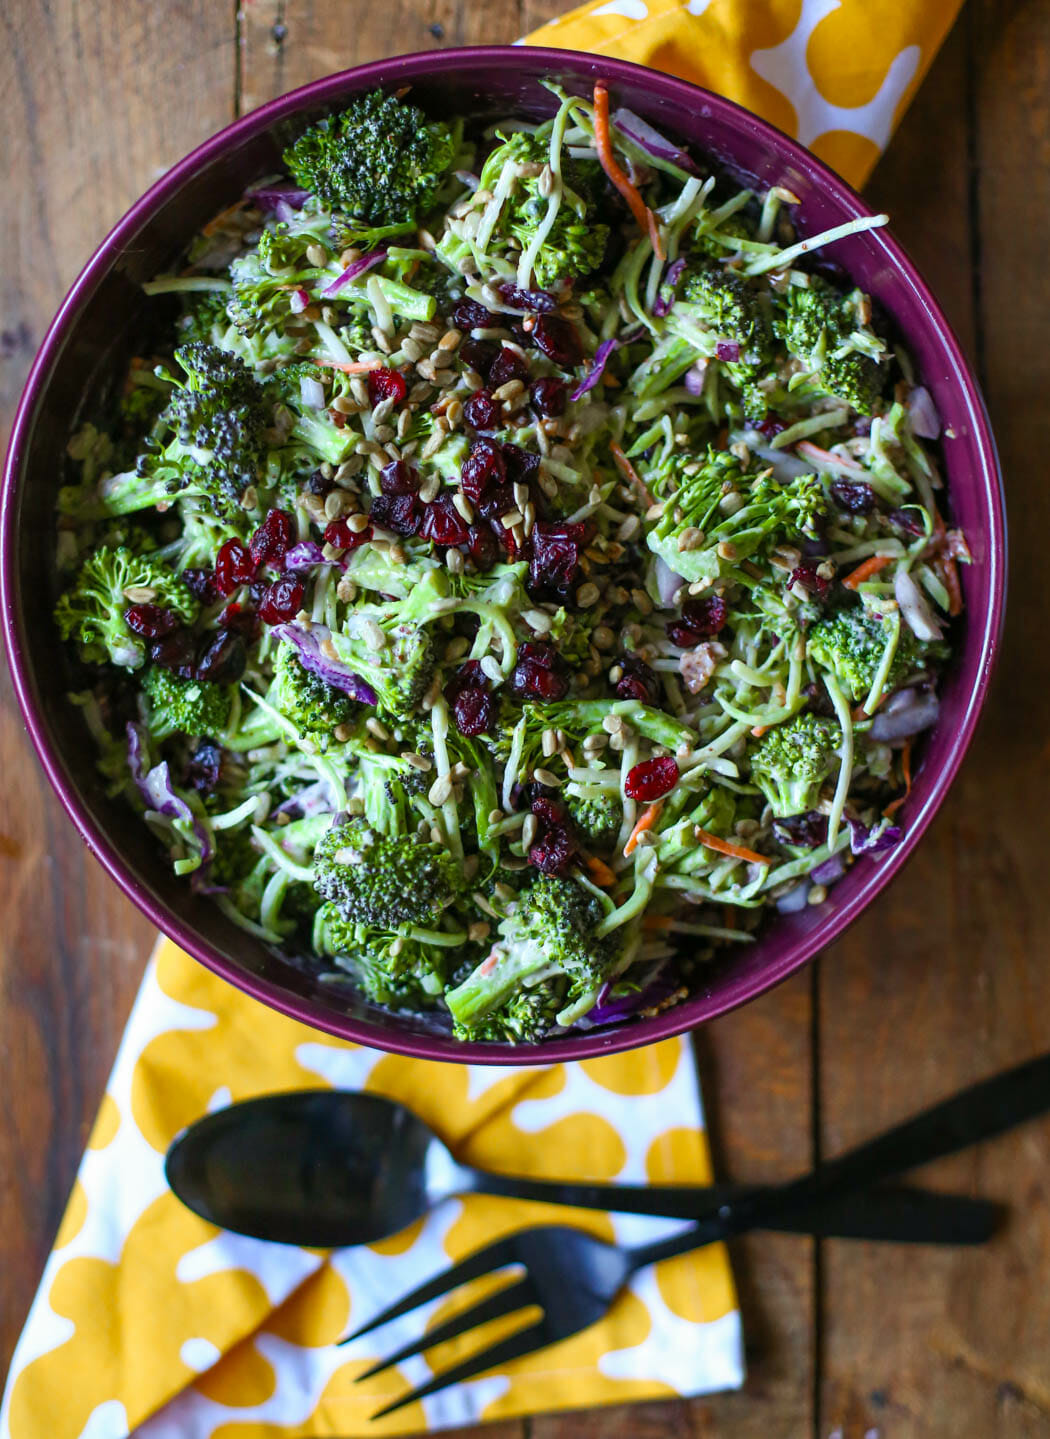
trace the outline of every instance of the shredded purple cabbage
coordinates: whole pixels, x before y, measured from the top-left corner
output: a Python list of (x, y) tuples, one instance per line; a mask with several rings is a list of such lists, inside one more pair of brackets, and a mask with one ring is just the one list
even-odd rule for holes
[(592, 365), (587, 374), (570, 396), (570, 400), (575, 401), (594, 388), (599, 382), (610, 357), (619, 346), (619, 340), (612, 338), (602, 342), (597, 348)]
[[(310, 193), (307, 189), (288, 186), (265, 186), (246, 192), (244, 198), (253, 202), (260, 209), (268, 213), (278, 213), (282, 206), (294, 211), (301, 209)], [(279, 218), (285, 218), (282, 214)]]
[(854, 855), (868, 854), (874, 856), (885, 852), (897, 845), (903, 837), (903, 829), (887, 820), (881, 820), (869, 828), (860, 821), (852, 818), (848, 818), (850, 830), (850, 847)]
[(655, 158), (671, 162), (687, 173), (694, 176), (700, 173), (696, 165), (687, 152), (659, 132), (646, 121), (629, 109), (621, 108), (614, 112), (611, 118), (618, 129), (647, 153)]
[(622, 995), (610, 998), (614, 985), (608, 982), (602, 986), (595, 1004), (585, 1017), (583, 1027), (594, 1027), (620, 1022), (641, 1010), (654, 1006), (670, 998), (681, 985), (673, 968), (662, 960), (648, 979), (635, 990)]
[(845, 875), (846, 867), (843, 852), (837, 852), (812, 870), (810, 877), (814, 882), (826, 886), (833, 884)]
[(334, 296), (349, 282), (361, 274), (381, 263), (387, 257), (387, 250), (379, 249), (365, 254), (354, 261), (333, 281), (321, 292), (322, 296), (328, 298)]
[(374, 690), (362, 679), (343, 664), (328, 657), (321, 650), (321, 641), (331, 635), (325, 626), (314, 625), (308, 630), (297, 622), (274, 626), (271, 631), (273, 635), (293, 645), (304, 668), (353, 699), (370, 706), (376, 706), (378, 698)]
[(167, 760), (147, 770), (147, 753), (144, 735), (140, 726), (129, 721), (127, 728), (127, 754), (129, 770), (149, 810), (171, 818), (189, 822), (201, 848), (202, 864), (210, 859), (213, 851), (207, 830), (185, 800), (177, 794), (172, 784)]
[(312, 541), (302, 541), (288, 550), (284, 558), (284, 566), (286, 570), (301, 571), (317, 566), (338, 565), (339, 561), (326, 559), (320, 546)]
[[(656, 300), (653, 302), (652, 312), (655, 317), (662, 318), (668, 314), (674, 302), (674, 291), (686, 266), (686, 260), (680, 257), (671, 263), (661, 281)], [(669, 298), (664, 297), (665, 288), (669, 289), (671, 293)]]

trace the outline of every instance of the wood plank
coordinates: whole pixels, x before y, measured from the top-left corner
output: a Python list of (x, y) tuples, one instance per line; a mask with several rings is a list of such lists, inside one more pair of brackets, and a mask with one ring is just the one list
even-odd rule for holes
[[(79, 5), (73, 0), (5, 7), (0, 12), (0, 89), (5, 96), (5, 189), (0, 218), (0, 438), (5, 439), (28, 366), (63, 293), (97, 242), (139, 193), (186, 151), (233, 116), (235, 33), (228, 11), (202, 0), (185, 0), (177, 6)], [(152, 940), (153, 929), (120, 894), (76, 836), (33, 756), (15, 708), (6, 669), (0, 677), (0, 769), (4, 775), (5, 809), (0, 825), (0, 1066), (5, 1077), (0, 1105), (0, 1274), (0, 1373), (4, 1372), (47, 1254)]]
[[(820, 1016), (824, 1151), (832, 1153), (971, 1081), (1047, 1047), (1050, 988), (1045, 962), (1045, 838), (1049, 656), (1024, 620), (1024, 601), (1039, 593), (1046, 573), (1042, 541), (1050, 516), (1043, 459), (1050, 434), (1043, 394), (1050, 378), (1045, 339), (1050, 303), (1042, 231), (1050, 199), (1050, 121), (1044, 99), (1050, 58), (1050, 6), (983, 3), (956, 29), (871, 188), (936, 288), (969, 348), (986, 363), (989, 398), (1013, 501), (1013, 617), (999, 679), (979, 739), (940, 817), (891, 894), (828, 955), (822, 969)], [(1050, 1435), (1050, 1392), (1046, 1354), (1050, 1307), (1042, 1282), (1050, 1245), (1045, 1216), (1047, 1126), (1044, 1122), (923, 1173), (924, 1182), (1001, 1197), (1014, 1207), (1008, 1232), (986, 1251), (956, 1253), (837, 1243), (824, 1246), (824, 1379), (818, 1432), (859, 1439), (870, 1431), (900, 1439)], [(965, 218), (974, 179), (980, 253), (973, 249)], [(970, 67), (975, 74), (977, 131), (971, 142), (967, 123)], [(979, 262), (980, 309), (974, 312), (973, 266)]]

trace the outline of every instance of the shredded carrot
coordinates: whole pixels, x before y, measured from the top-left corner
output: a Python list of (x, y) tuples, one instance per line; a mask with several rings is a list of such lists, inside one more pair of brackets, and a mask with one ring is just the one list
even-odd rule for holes
[(862, 583), (871, 578), (891, 563), (893, 557), (884, 555), (873, 555), (861, 563), (842, 580), (842, 584), (853, 591)]
[(939, 510), (935, 504), (933, 512), (934, 526), (933, 538), (927, 552), (932, 550), (935, 556), (935, 567), (940, 574), (949, 597), (949, 614), (954, 617), (962, 612), (963, 604), (957, 564), (951, 550), (945, 525)]
[(651, 494), (636, 470), (619, 445), (612, 441), (609, 447), (615, 463), (623, 478), (635, 487), (648, 506), (652, 506), (655, 502)]
[(610, 867), (602, 860), (595, 856), (586, 856), (585, 864), (592, 880), (600, 887), (605, 888), (613, 886), (616, 881), (616, 876)]
[(486, 959), (482, 962), (478, 972), (480, 976), (484, 976), (490, 973), (497, 963), (498, 955), (498, 951), (492, 951)]
[(642, 835), (653, 827), (661, 811), (663, 804), (663, 800), (657, 800), (646, 808), (639, 817), (624, 847), (623, 853), (625, 857), (630, 855), (636, 847)]
[(889, 818), (903, 805), (910, 795), (912, 786), (911, 763), (911, 751), (912, 743), (910, 739), (905, 742), (901, 752), (901, 765), (905, 786), (904, 794), (894, 800), (883, 809), (884, 818)]
[(654, 214), (645, 203), (639, 191), (622, 169), (614, 156), (610, 132), (608, 91), (605, 84), (599, 80), (594, 87), (595, 140), (600, 164), (611, 181), (627, 202), (641, 231), (648, 234), (655, 254), (661, 261), (667, 257)]
[(333, 368), (350, 375), (366, 373), (382, 367), (382, 363), (379, 359), (374, 360), (353, 362), (348, 363), (327, 359), (319, 359), (312, 361), (319, 366)]
[(719, 853), (749, 862), (767, 865), (772, 863), (772, 858), (743, 847), (731, 843), (697, 827), (694, 833), (697, 840), (703, 845)]
[(865, 709), (863, 705), (857, 705), (851, 712), (851, 717), (854, 722), (862, 722), (870, 717)]
[(202, 228), (201, 233), (208, 238), (221, 227), (223, 223), (237, 213), (247, 204), (247, 200), (241, 199), (223, 210), (206, 224)]
[(723, 907), (723, 927), (731, 931), (735, 931), (737, 926), (737, 912), (735, 907), (726, 903)]
[(669, 916), (653, 915), (648, 915), (643, 919), (642, 924), (643, 931), (651, 932), (668, 931), (672, 928), (673, 921)]
[(722, 426), (717, 433), (714, 444), (714, 448), (721, 451), (727, 451), (729, 447), (729, 430), (727, 426)]
[(752, 728), (750, 732), (752, 736), (757, 739), (762, 737), (767, 732), (769, 727), (765, 725), (757, 725)]

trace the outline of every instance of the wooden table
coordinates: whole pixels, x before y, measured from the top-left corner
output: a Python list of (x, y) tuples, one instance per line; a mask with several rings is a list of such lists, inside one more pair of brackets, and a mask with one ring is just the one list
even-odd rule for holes
[[(937, 290), (983, 380), (997, 431), (1014, 519), (1010, 618), (1005, 652), (980, 736), (931, 833), (883, 903), (806, 973), (700, 1034), (697, 1044), (721, 1171), (737, 1179), (779, 1179), (968, 1082), (1050, 1045), (1047, 723), (1050, 718), (1050, 607), (1038, 598), (1048, 577), (1050, 418), (1050, 0), (971, 0), (869, 188)], [(273, 96), (325, 73), (398, 51), (512, 39), (566, 8), (563, 0), (379, 0), (244, 0), (237, 6), (209, 0), (8, 0), (0, 9), (4, 171), (0, 227), (0, 427), (9, 424), (27, 368), (59, 299), (98, 239), (154, 178), (206, 135)], [(987, 1250), (964, 1254), (765, 1236), (733, 1245), (751, 1357), (744, 1392), (487, 1427), (488, 1439), (693, 1436), (948, 1439), (1050, 1436), (1049, 1125), (1042, 1123), (936, 1168), (928, 1182), (1003, 1198), (1015, 1207), (1008, 1231)], [(153, 935), (85, 851), (35, 763), (6, 681), (0, 723), (0, 1215), (0, 1360), (9, 1356), (50, 1245)]]

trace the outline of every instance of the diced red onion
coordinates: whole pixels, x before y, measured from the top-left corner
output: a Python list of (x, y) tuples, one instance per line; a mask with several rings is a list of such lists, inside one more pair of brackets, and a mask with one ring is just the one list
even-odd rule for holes
[(323, 297), (330, 298), (339, 292), (345, 285), (358, 276), (379, 264), (386, 258), (387, 253), (384, 248), (364, 254), (354, 261), (334, 280), (321, 292)]
[(590, 369), (585, 377), (570, 395), (570, 400), (575, 401), (594, 388), (599, 382), (609, 359), (620, 343), (616, 338), (611, 338), (602, 342), (597, 349)]
[(376, 705), (378, 698), (373, 688), (341, 662), (330, 659), (320, 648), (322, 640), (330, 637), (330, 632), (325, 626), (313, 625), (308, 631), (299, 623), (293, 622), (272, 627), (271, 633), (294, 646), (299, 660), (304, 668), (353, 699), (371, 706)]
[(804, 879), (775, 901), (775, 906), (778, 912), (784, 914), (796, 913), (804, 910), (807, 906), (810, 883), (809, 879)]
[(683, 379), (684, 388), (694, 396), (702, 395), (705, 383), (707, 366), (705, 361), (699, 361), (686, 372)]
[(330, 788), (326, 781), (318, 780), (284, 801), (272, 812), (276, 815), (283, 814), (306, 818), (319, 814), (333, 812), (334, 808)]
[(325, 394), (324, 387), (320, 381), (314, 377), (308, 376), (302, 376), (300, 383), (300, 392), (303, 404), (312, 409), (320, 409), (325, 407)]
[(300, 314), (306, 309), (310, 302), (310, 295), (305, 289), (299, 288), (291, 292), (289, 303), (289, 307), (292, 313), (296, 314)]
[(477, 190), (479, 183), (479, 177), (468, 171), (464, 170), (455, 170), (453, 175), (466, 188), (472, 191)]
[(921, 690), (909, 689), (894, 697), (896, 704), (889, 703), (874, 716), (870, 731), (871, 737), (880, 742), (892, 742), (902, 740), (926, 730), (936, 723), (939, 715), (939, 700), (932, 690)]
[(894, 587), (895, 596), (902, 615), (915, 636), (922, 641), (933, 641), (941, 638), (942, 630), (927, 601), (913, 578), (906, 570), (900, 569), (895, 576)]
[(617, 128), (647, 153), (655, 158), (669, 161), (692, 176), (700, 173), (695, 163), (683, 149), (668, 139), (634, 112), (624, 107), (613, 112), (612, 119)]
[(715, 356), (717, 360), (731, 363), (739, 361), (740, 355), (740, 344), (734, 341), (720, 339), (716, 341)]
[(941, 432), (941, 421), (929, 391), (923, 386), (917, 386), (911, 393), (907, 402), (907, 408), (913, 433), (918, 437), (932, 440), (938, 438)]

